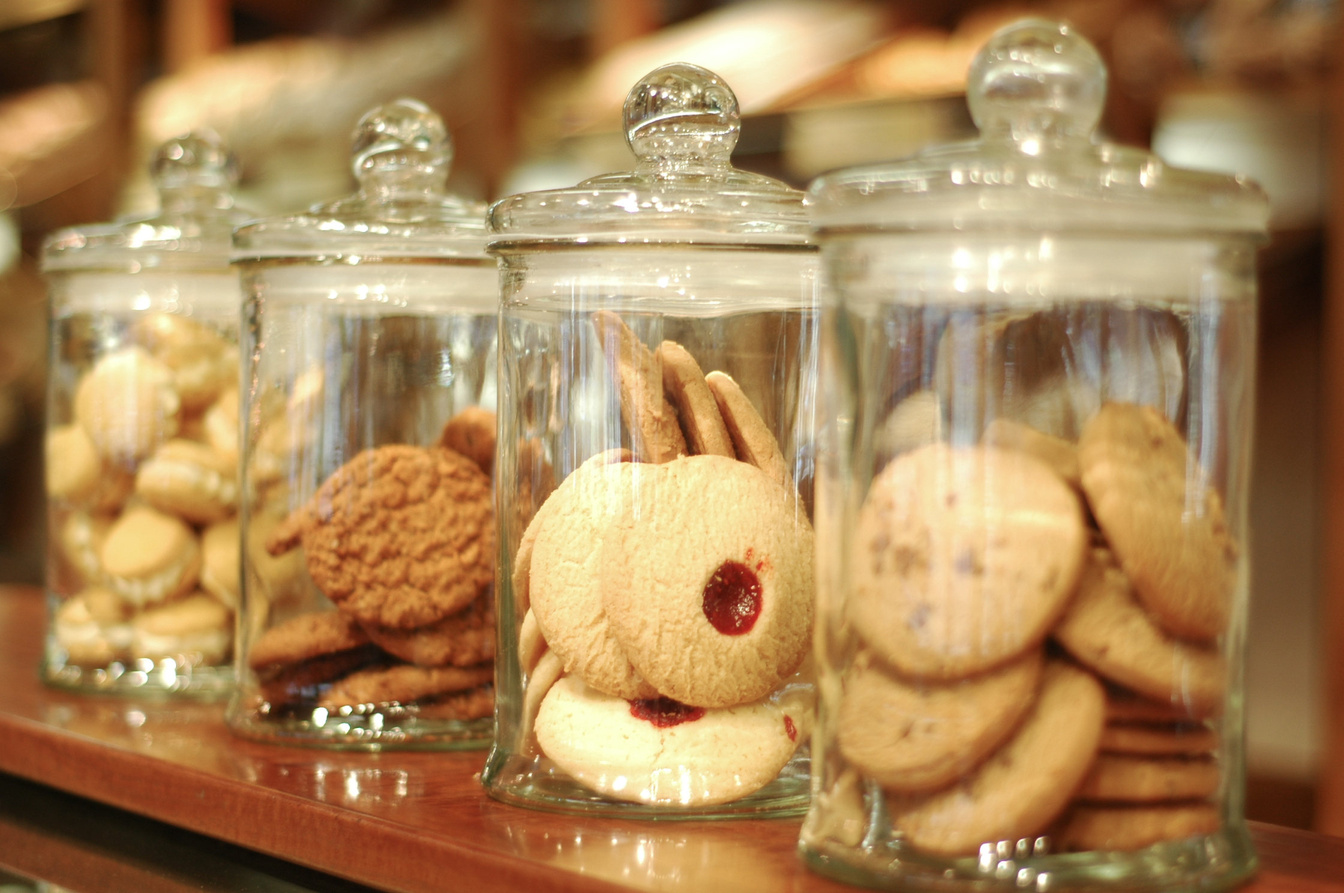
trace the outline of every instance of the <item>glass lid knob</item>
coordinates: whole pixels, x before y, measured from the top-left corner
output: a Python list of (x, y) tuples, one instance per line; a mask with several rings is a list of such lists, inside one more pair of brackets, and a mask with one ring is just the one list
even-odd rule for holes
[(441, 117), (423, 103), (413, 99), (401, 98), (372, 109), (359, 120), (354, 132), (352, 169), (363, 193), (384, 196), (410, 191), (439, 192), (445, 187), (453, 154), (453, 144)]
[(686, 63), (673, 63), (655, 69), (640, 80), (629, 93), (624, 105), (624, 122), (627, 141), (638, 160), (640, 167), (671, 171), (699, 170), (731, 167), (730, 157), (738, 139), (740, 128), (740, 112), (735, 94), (719, 76), (706, 69)]
[(967, 101), (972, 118), (984, 136), (1010, 137), (1029, 151), (1044, 139), (1071, 137), (1090, 137), (1101, 117), (1106, 91), (1106, 68), (1096, 48), (1066, 25), (1040, 20), (1027, 20), (999, 31), (978, 53), (968, 72)]
[(168, 212), (199, 205), (225, 207), (231, 206), (231, 192), (238, 182), (239, 173), (236, 159), (218, 135), (209, 130), (201, 130), (168, 140), (159, 146), (150, 164), (150, 173), (160, 194), (162, 208)]

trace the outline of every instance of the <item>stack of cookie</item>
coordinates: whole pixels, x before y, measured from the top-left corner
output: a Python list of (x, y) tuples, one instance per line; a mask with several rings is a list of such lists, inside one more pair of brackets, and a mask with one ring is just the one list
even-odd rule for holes
[(521, 617), (518, 655), (525, 681), (519, 751), (543, 756), (578, 784), (615, 800), (667, 807), (707, 807), (745, 798), (777, 778), (810, 732), (812, 686), (798, 674), (809, 651), (813, 608), (812, 531), (794, 490), (777, 441), (733, 379), (719, 371), (705, 375), (686, 348), (667, 340), (652, 352), (616, 314), (601, 310), (592, 320), (609, 363), (632, 448), (602, 452), (576, 468), (547, 499), (528, 526), (517, 549), (512, 577), (515, 610)]
[[(46, 484), (55, 557), (49, 585), (62, 600), (51, 619), (49, 667), (55, 678), (77, 683), (95, 678), (85, 670), (125, 667), (130, 660), (174, 661), (180, 671), (230, 662), (234, 614), (239, 602), (237, 505), (238, 407), (238, 353), (236, 345), (207, 325), (179, 314), (153, 313), (134, 320), (122, 345), (101, 355), (74, 383), (71, 422), (50, 427), (46, 441)], [(109, 681), (119, 673), (98, 675)]]
[(846, 618), (858, 646), (845, 674), (835, 722), (838, 751), (849, 770), (881, 787), (893, 832), (919, 850), (943, 856), (972, 856), (986, 843), (1029, 840), (1046, 833), (1055, 851), (1127, 850), (1217, 830), (1224, 779), (1217, 758), (1217, 721), (1224, 703), (1227, 672), (1219, 644), (1228, 626), (1239, 558), (1218, 497), (1172, 423), (1151, 407), (1108, 402), (1084, 426), (1077, 445), (1005, 420), (991, 424), (979, 446), (926, 445), (899, 455), (876, 475), (858, 516)]
[(473, 407), (449, 420), (438, 443), (427, 447), (393, 443), (361, 452), (327, 478), (310, 499), (267, 532), (264, 547), (271, 560), (300, 554), (308, 576), (324, 598), (324, 606), (282, 616), (265, 603), (245, 659), (255, 677), (263, 714), (276, 718), (311, 718), (316, 711), (357, 722), (379, 714), (384, 739), (395, 732), (398, 718), (414, 718), (427, 735), (425, 720), (457, 722), (492, 716), (495, 631), (493, 596), (495, 541), (490, 470), (493, 462), (495, 422), (493, 413)]

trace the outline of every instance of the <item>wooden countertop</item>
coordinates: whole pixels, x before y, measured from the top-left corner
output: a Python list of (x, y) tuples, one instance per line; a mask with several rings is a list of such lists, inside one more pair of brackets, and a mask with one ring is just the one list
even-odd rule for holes
[[(484, 751), (348, 753), (265, 744), (238, 739), (223, 726), (223, 704), (71, 694), (46, 688), (36, 675), (45, 621), (40, 592), (29, 587), (0, 587), (0, 772), (360, 884), (393, 891), (492, 890), (586, 891), (729, 890), (739, 893), (836, 893), (855, 890), (809, 872), (795, 854), (799, 820), (735, 820), (727, 822), (650, 822), (560, 815), (505, 805), (486, 797), (477, 780)], [(1265, 825), (1252, 825), (1262, 867), (1246, 893), (1344, 893), (1344, 840)]]

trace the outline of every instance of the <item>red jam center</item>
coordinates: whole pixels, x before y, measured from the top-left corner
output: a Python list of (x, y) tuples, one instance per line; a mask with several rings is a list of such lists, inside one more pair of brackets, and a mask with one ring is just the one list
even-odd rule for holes
[(635, 717), (649, 722), (657, 728), (666, 728), (697, 720), (705, 715), (705, 708), (690, 706), (666, 697), (660, 697), (649, 699), (638, 699), (629, 701), (631, 708), (631, 714)]
[(718, 567), (703, 591), (703, 610), (706, 617), (716, 630), (725, 635), (733, 636), (746, 634), (752, 629), (760, 614), (762, 601), (762, 587), (758, 576), (751, 568), (739, 562), (727, 561)]
[(784, 718), (784, 723), (787, 736), (790, 741), (797, 741), (797, 729), (792, 717), (786, 714)]

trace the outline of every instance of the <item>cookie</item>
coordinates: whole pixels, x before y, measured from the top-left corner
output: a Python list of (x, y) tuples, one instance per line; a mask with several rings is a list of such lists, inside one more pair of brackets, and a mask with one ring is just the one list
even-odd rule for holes
[(297, 615), (260, 633), (248, 648), (246, 662), (256, 675), (260, 692), (266, 702), (277, 708), (315, 701), (318, 696), (337, 679), (355, 671), (386, 660), (386, 655), (372, 643), (359, 625), (338, 611), (319, 611)]
[(526, 679), (523, 695), (523, 702), (518, 733), (518, 748), (520, 752), (530, 750), (530, 740), (535, 728), (535, 720), (543, 700), (551, 688), (562, 676), (563, 670), (560, 660), (554, 652), (548, 650), (541, 654), (532, 668), (526, 671)]
[(986, 428), (981, 441), (985, 444), (1003, 449), (1020, 450), (1037, 458), (1052, 468), (1066, 483), (1075, 488), (1081, 488), (1081, 475), (1077, 446), (1062, 438), (1042, 432), (1024, 423), (1004, 417), (993, 420)]
[(162, 443), (175, 435), (179, 424), (180, 400), (173, 386), (171, 370), (138, 345), (104, 354), (80, 379), (76, 387), (74, 402), (75, 417), (101, 455), (115, 464), (131, 465), (148, 456)]
[(144, 607), (184, 594), (196, 586), (201, 568), (201, 551), (195, 531), (176, 516), (165, 514), (150, 506), (138, 504), (128, 508), (111, 524), (99, 551), (99, 559), (104, 584), (133, 605)]
[(318, 697), (318, 706), (331, 710), (362, 705), (408, 704), (422, 700), (436, 700), (451, 694), (477, 688), (493, 681), (493, 663), (467, 667), (419, 667), (411, 665), (399, 664), (383, 667), (374, 667), (358, 670), (337, 680)]
[(489, 718), (493, 716), (495, 703), (495, 690), (493, 684), (488, 684), (463, 691), (453, 692), (443, 696), (418, 700), (414, 705), (414, 715), (421, 720), (452, 721), (465, 721)]
[(716, 400), (707, 383), (703, 372), (693, 356), (681, 345), (672, 341), (663, 341), (655, 352), (655, 359), (662, 367), (664, 393), (675, 409), (690, 453), (697, 455), (717, 455), (734, 458), (736, 454)]
[(531, 673), (547, 647), (534, 613), (529, 609), (525, 613), (518, 632), (518, 649), (517, 653), (518, 665), (524, 674)]
[(365, 633), (384, 651), (409, 663), (427, 667), (453, 666), (460, 667), (477, 664), (493, 659), (495, 652), (495, 616), (493, 599), (483, 596), (458, 612), (426, 626), (407, 630), (383, 627), (376, 624), (364, 624)]
[(1177, 703), (1149, 698), (1125, 689), (1110, 684), (1107, 689), (1107, 722), (1172, 723), (1188, 723), (1195, 718), (1183, 703)]
[(1108, 722), (1102, 736), (1101, 749), (1109, 753), (1155, 756), (1183, 756), (1212, 754), (1218, 749), (1218, 734), (1213, 729), (1198, 723), (1186, 724), (1118, 723)]
[(884, 661), (911, 679), (955, 680), (983, 672), (1039, 646), (1068, 603), (1083, 565), (1087, 532), (1079, 496), (1042, 462), (1026, 454), (988, 447), (933, 444), (896, 457), (874, 479), (857, 517), (852, 564), (852, 594), (848, 607), (855, 630)]
[(54, 501), (80, 507), (92, 511), (111, 511), (120, 507), (131, 493), (134, 483), (134, 477), (123, 469), (105, 463), (82, 426), (72, 424), (54, 427), (47, 432), (45, 440), (45, 481), (47, 494)]
[(620, 547), (618, 524), (628, 519), (636, 474), (648, 474), (655, 466), (636, 463), (610, 462), (601, 454), (580, 466), (563, 481), (534, 518), (533, 525), (539, 528), (534, 538), (528, 576), (531, 608), (550, 650), (560, 659), (565, 672), (581, 676), (585, 682), (603, 692), (625, 698), (650, 698), (658, 694), (635, 670), (612, 630), (601, 591), (602, 583), (612, 572), (612, 564)]
[(228, 461), (236, 466), (239, 457), (240, 435), (239, 421), (240, 417), (239, 392), (236, 386), (223, 392), (216, 401), (209, 406), (202, 415), (200, 438)]
[[(548, 504), (551, 512), (565, 500), (552, 500), (548, 496), (527, 524), (514, 555), (514, 564), (510, 575), (515, 609), (524, 612), (530, 610), (530, 576), (533, 552), (536, 538), (544, 524)], [(602, 452), (591, 457), (579, 466), (575, 473), (586, 466), (601, 465), (633, 461), (633, 455), (629, 450), (617, 449)]]
[(271, 611), (301, 602), (311, 590), (302, 549), (294, 549), (272, 556), (265, 546), (282, 519), (266, 511), (254, 511), (244, 532), (242, 546), (246, 555), (246, 572), (248, 576), (249, 617), (267, 620)]
[(1057, 852), (1101, 851), (1135, 851), (1157, 843), (1216, 833), (1222, 825), (1217, 808), (1209, 803), (1179, 803), (1170, 805), (1110, 806), (1077, 805), (1071, 809), (1067, 818), (1052, 835)]
[(178, 314), (157, 313), (141, 317), (131, 329), (134, 339), (149, 350), (156, 358), (172, 371), (173, 385), (181, 399), (182, 407), (189, 412), (209, 405), (228, 387), (237, 385), (239, 372), (237, 347), (210, 327), (194, 319)]
[(809, 650), (814, 597), (812, 529), (793, 495), (753, 466), (721, 456), (689, 456), (647, 470), (631, 483), (633, 499), (613, 550), (607, 548), (600, 578), (602, 605), (615, 636), (636, 672), (662, 695), (696, 707), (727, 707), (763, 698), (798, 668)]
[(100, 587), (91, 587), (81, 591), (60, 604), (52, 617), (52, 635), (58, 645), (65, 651), (65, 663), (84, 666), (102, 666), (128, 658), (132, 635), (128, 607), (122, 599), (110, 590)]
[(100, 551), (114, 520), (111, 516), (89, 513), (82, 511), (72, 511), (60, 522), (56, 537), (59, 553), (65, 559), (65, 563), (78, 579), (78, 585), (89, 585), (99, 580), (102, 575)]
[(237, 611), (240, 600), (240, 526), (236, 517), (208, 526), (201, 534), (202, 562), (200, 581), (201, 588), (219, 600), (225, 607)]
[(782, 486), (789, 489), (793, 487), (792, 479), (776, 438), (746, 394), (734, 379), (722, 371), (712, 371), (704, 377), (714, 397), (733, 444), (735, 454), (738, 459), (756, 467)]
[(873, 433), (875, 453), (880, 456), (892, 456), (922, 446), (937, 442), (943, 438), (944, 427), (940, 396), (933, 390), (920, 390), (905, 396), (887, 415)]
[(489, 477), (493, 474), (496, 439), (496, 414), (484, 408), (472, 406), (454, 415), (445, 425), (438, 440), (439, 445), (456, 452), (471, 460)]
[(175, 515), (195, 524), (210, 524), (225, 519), (237, 511), (238, 502), (236, 462), (205, 444), (179, 438), (163, 443), (137, 470), (134, 492), (146, 502), (164, 512)]
[(592, 322), (618, 387), (621, 415), (630, 433), (635, 454), (643, 461), (661, 463), (687, 453), (687, 445), (678, 422), (676, 412), (664, 395), (663, 374), (654, 355), (632, 330), (613, 311), (601, 310), (592, 314)]
[(1097, 752), (1103, 724), (1104, 692), (1100, 683), (1089, 673), (1057, 660), (1047, 663), (1036, 702), (1013, 736), (959, 784), (923, 797), (887, 796), (887, 807), (895, 830), (915, 849), (942, 856), (971, 856), (985, 843), (1016, 840), (1039, 835), (1064, 811), (1072, 795), (1087, 774)]
[(1039, 648), (1013, 662), (981, 676), (950, 683), (921, 683), (902, 680), (865, 654), (860, 655), (843, 680), (844, 688), (836, 716), (837, 746), (847, 761), (889, 791), (915, 793), (943, 788), (968, 773), (1010, 736), (1034, 701), (1044, 662)]
[(1226, 689), (1227, 668), (1221, 653), (1211, 647), (1182, 641), (1161, 630), (1136, 600), (1130, 582), (1107, 549), (1092, 547), (1075, 597), (1053, 631), (1053, 637), (1081, 663), (1122, 686), (1201, 718), (1215, 715), (1221, 707)]
[(1205, 757), (1153, 757), (1100, 753), (1076, 796), (1081, 800), (1091, 801), (1139, 803), (1204, 799), (1216, 793), (1220, 783), (1220, 769), (1215, 761)]
[(724, 709), (692, 708), (664, 698), (630, 701), (596, 691), (574, 676), (563, 676), (547, 691), (536, 720), (536, 737), (542, 751), (574, 781), (613, 799), (663, 806), (700, 807), (735, 801), (761, 788), (777, 777), (800, 743), (798, 725), (787, 708), (771, 699)]
[(1085, 425), (1078, 444), (1082, 484), (1094, 516), (1145, 608), (1164, 629), (1178, 637), (1205, 641), (1214, 639), (1227, 628), (1236, 578), (1239, 549), (1229, 533), (1220, 499), (1172, 423), (1153, 407), (1107, 402)]
[(306, 505), (275, 529), (267, 548), (276, 555), (301, 538), (310, 578), (328, 598), (363, 623), (402, 629), (425, 627), (463, 609), (489, 589), (493, 582), (494, 548), (493, 502), (490, 481), (474, 463), (449, 449), (388, 445), (361, 452), (330, 476)]
[(131, 620), (132, 632), (131, 652), (134, 657), (155, 660), (172, 659), (191, 666), (212, 665), (226, 662), (230, 655), (233, 638), (233, 613), (212, 596), (200, 591), (146, 610)]

